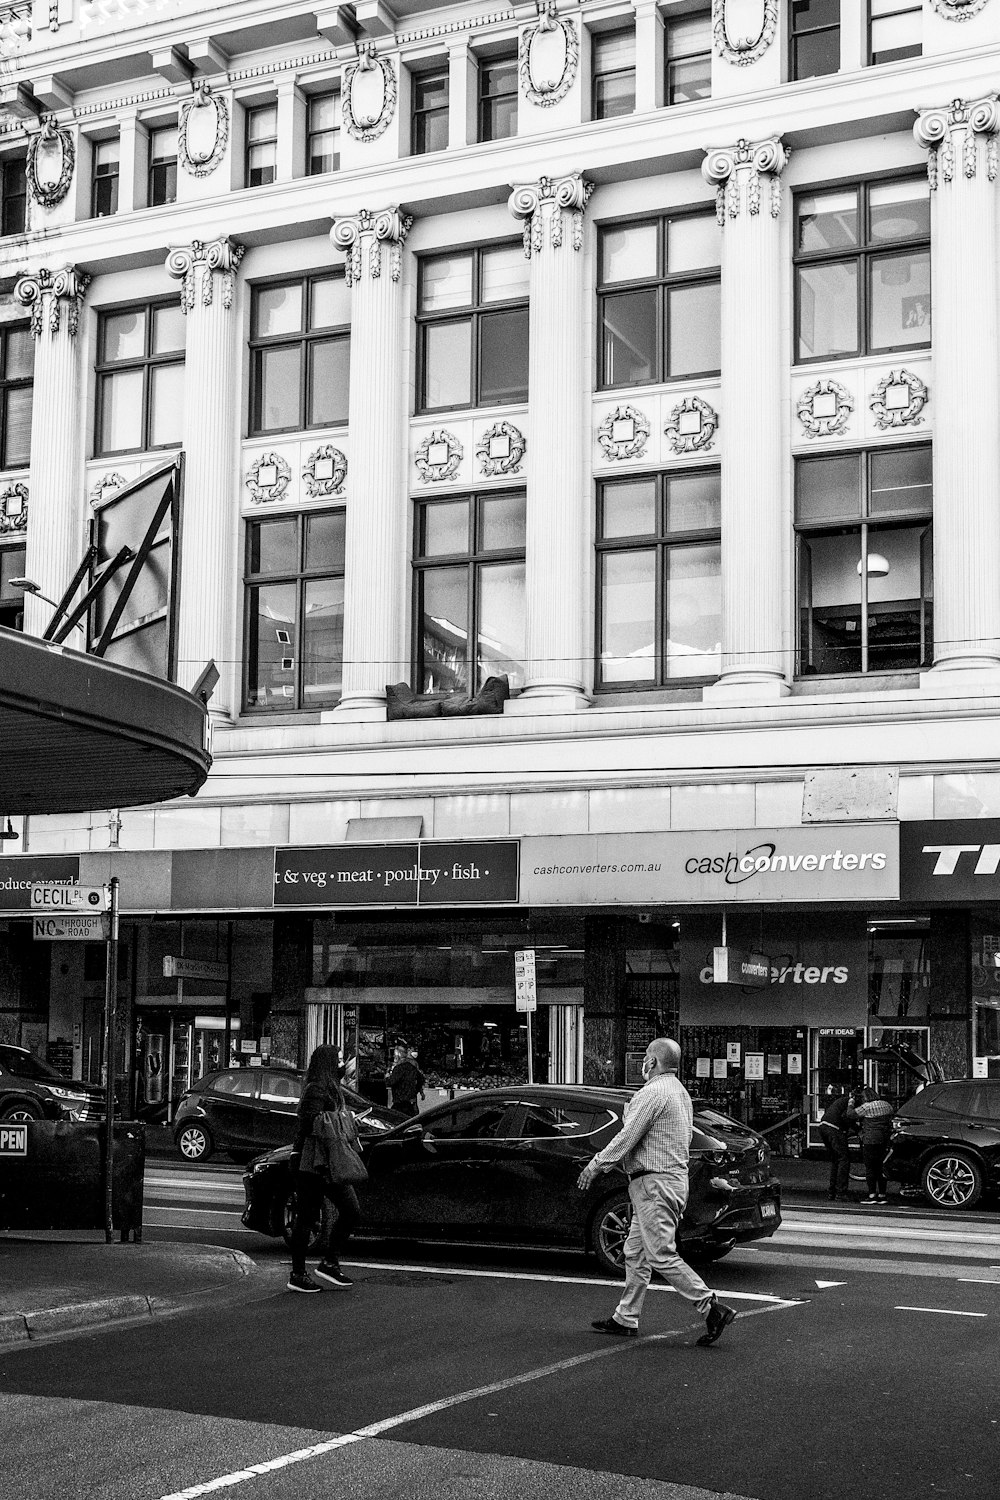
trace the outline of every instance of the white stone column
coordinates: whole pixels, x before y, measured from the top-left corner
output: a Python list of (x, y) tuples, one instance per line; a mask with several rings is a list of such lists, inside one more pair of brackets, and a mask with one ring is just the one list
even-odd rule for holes
[[(70, 265), (54, 272), (43, 269), (20, 278), (14, 288), (15, 300), (30, 310), (30, 325), (35, 344), (32, 427), (30, 453), (26, 573), (52, 601), (59, 601), (80, 563), (84, 547), (80, 510), (82, 492), (79, 418), (80, 404), (79, 353), (77, 335), (82, 304), (90, 277)], [(25, 594), (25, 633), (41, 637), (53, 613), (50, 603)], [(80, 646), (79, 636), (71, 633), (67, 645)]]
[(234, 663), (241, 653), (235, 649), (233, 551), (237, 520), (236, 484), (240, 370), (237, 321), (233, 309), (235, 275), (243, 255), (243, 247), (226, 238), (171, 248), (165, 264), (169, 274), (181, 282), (181, 304), (187, 318), (185, 369), (184, 435), (185, 470), (180, 559), (180, 595), (176, 677), (181, 686), (191, 687), (208, 661), (214, 660), (221, 675), (209, 707), (214, 717), (229, 717), (233, 707)]
[(956, 100), (943, 108), (922, 110), (913, 132), (918, 143), (928, 149), (932, 193), (933, 443), (934, 669), (997, 669), (1000, 664), (1000, 365), (997, 283), (997, 134), (1000, 118), (997, 95), (970, 101)]
[(585, 633), (584, 584), (591, 504), (585, 480), (587, 442), (588, 368), (585, 346), (583, 219), (591, 187), (577, 172), (558, 178), (542, 178), (536, 183), (516, 186), (508, 202), (511, 213), (523, 222), (525, 255), (530, 259), (529, 398), (527, 457), (526, 594), (526, 681), (524, 691), (507, 709), (516, 713), (552, 712), (588, 706), (584, 689), (591, 652)]
[(783, 363), (780, 218), (781, 198), (780, 175), (788, 156), (779, 138), (774, 137), (761, 142), (738, 141), (734, 147), (710, 149), (702, 166), (703, 177), (717, 189), (717, 214), (723, 230), (721, 305), (721, 507), (723, 630), (722, 668), (719, 683), (705, 690), (706, 701), (771, 701), (789, 692), (783, 671), (784, 563), (787, 552), (784, 470), (781, 417)]
[(384, 715), (386, 685), (408, 676), (403, 644), (399, 577), (407, 511), (401, 461), (404, 444), (404, 400), (402, 250), (412, 219), (392, 207), (377, 213), (366, 210), (338, 219), (330, 233), (334, 245), (346, 253), (347, 280), (352, 292), (350, 393), (349, 402), (350, 464), (346, 532), (343, 690), (337, 715), (376, 720)]

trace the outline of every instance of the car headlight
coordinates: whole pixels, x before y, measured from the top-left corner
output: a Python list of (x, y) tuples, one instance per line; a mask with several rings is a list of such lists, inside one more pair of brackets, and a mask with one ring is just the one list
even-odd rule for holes
[(49, 1092), (56, 1098), (79, 1104), (86, 1104), (88, 1099), (87, 1094), (80, 1092), (49, 1085)]

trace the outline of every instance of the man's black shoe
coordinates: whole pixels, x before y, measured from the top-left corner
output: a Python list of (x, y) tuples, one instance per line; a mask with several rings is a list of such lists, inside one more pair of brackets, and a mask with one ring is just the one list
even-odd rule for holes
[(707, 1332), (697, 1341), (699, 1346), (707, 1346), (713, 1344), (736, 1318), (735, 1310), (719, 1302), (717, 1298), (712, 1301), (706, 1320)]
[(591, 1326), (596, 1331), (600, 1333), (619, 1337), (636, 1338), (639, 1330), (623, 1325), (613, 1318), (593, 1321)]

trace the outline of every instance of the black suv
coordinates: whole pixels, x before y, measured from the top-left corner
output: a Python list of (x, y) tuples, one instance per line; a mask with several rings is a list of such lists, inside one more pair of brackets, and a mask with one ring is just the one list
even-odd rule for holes
[(893, 1121), (890, 1148), (884, 1168), (889, 1177), (920, 1188), (933, 1205), (954, 1210), (972, 1207), (984, 1193), (1000, 1190), (1000, 1079), (966, 1079), (928, 1084), (900, 1106)]
[(89, 1121), (105, 1117), (105, 1095), (101, 1088), (79, 1081), (66, 1079), (26, 1049), (10, 1045), (0, 1045), (0, 1121), (7, 1122), (58, 1119)]

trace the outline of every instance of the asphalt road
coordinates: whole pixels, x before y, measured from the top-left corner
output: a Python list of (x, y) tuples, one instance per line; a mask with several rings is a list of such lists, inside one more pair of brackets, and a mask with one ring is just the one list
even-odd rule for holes
[(581, 1256), (523, 1251), (358, 1245), (352, 1290), (297, 1298), (283, 1290), (288, 1263), (280, 1245), (232, 1226), (208, 1230), (204, 1214), (231, 1214), (239, 1173), (204, 1169), (189, 1188), (172, 1172), (151, 1187), (152, 1217), (167, 1219), (151, 1236), (195, 1237), (245, 1248), (261, 1267), (242, 1302), (213, 1317), (202, 1312), (0, 1352), (0, 1417), (5, 1435), (0, 1494), (42, 1500), (153, 1500), (215, 1492), (252, 1500), (442, 1497), (650, 1500), (909, 1500), (925, 1496), (993, 1500), (1000, 1464), (995, 1395), (1000, 1233), (995, 1215), (953, 1219), (903, 1211), (862, 1217), (859, 1213), (793, 1210), (773, 1243), (734, 1252), (708, 1276), (741, 1314), (717, 1346), (697, 1348), (702, 1323), (667, 1289), (651, 1292), (641, 1340), (619, 1343), (592, 1334), (589, 1321), (612, 1311), (617, 1291)]

